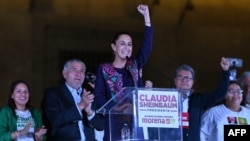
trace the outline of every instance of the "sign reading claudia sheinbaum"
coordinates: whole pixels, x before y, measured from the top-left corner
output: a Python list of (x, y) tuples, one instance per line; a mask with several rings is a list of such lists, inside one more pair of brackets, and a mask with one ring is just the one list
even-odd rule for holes
[(178, 107), (179, 109), (178, 100), (178, 92), (176, 91), (156, 91), (138, 90), (138, 106), (137, 104), (138, 110), (138, 118), (139, 126), (142, 127), (155, 127), (174, 128), (179, 128), (178, 113)]

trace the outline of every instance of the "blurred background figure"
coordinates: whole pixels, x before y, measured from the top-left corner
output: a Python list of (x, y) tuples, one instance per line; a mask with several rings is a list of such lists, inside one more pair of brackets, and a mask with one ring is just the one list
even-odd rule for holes
[(239, 79), (240, 84), (242, 88), (247, 87), (245, 86), (250, 86), (250, 71), (244, 71), (241, 75)]
[(248, 108), (250, 108), (250, 86), (249, 85), (245, 85), (243, 89), (243, 98), (242, 105)]

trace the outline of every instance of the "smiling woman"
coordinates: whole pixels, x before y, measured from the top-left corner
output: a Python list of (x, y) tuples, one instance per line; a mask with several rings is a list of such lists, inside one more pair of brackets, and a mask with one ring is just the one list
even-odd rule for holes
[(0, 111), (0, 121), (1, 119), (0, 128), (0, 141), (7, 140), (20, 140), (18, 139), (33, 141), (40, 141), (45, 140), (45, 135), (47, 131), (47, 129), (43, 126), (41, 114), (37, 108), (32, 108), (30, 105), (30, 101), (29, 97), (30, 95), (30, 91), (28, 83), (22, 80), (17, 80), (13, 82), (12, 83), (10, 87), (8, 101), (7, 105), (3, 107)]
[[(108, 62), (100, 64), (97, 69), (95, 85), (94, 91), (96, 104), (97, 104), (98, 108), (102, 107), (106, 102), (114, 96), (124, 87), (145, 87), (140, 76), (140, 71), (146, 63), (151, 53), (152, 47), (152, 30), (148, 6), (142, 4), (137, 7), (138, 12), (144, 17), (144, 38), (142, 46), (139, 51), (135, 56), (132, 56), (133, 46), (132, 36), (128, 33), (123, 31), (119, 32), (115, 35), (111, 44), (112, 50), (114, 54), (114, 59), (112, 62)], [(109, 125), (108, 116), (105, 116), (106, 120), (105, 124), (105, 136), (104, 140), (109, 140)], [(117, 130), (111, 133), (119, 137), (116, 139), (120, 139), (120, 133), (117, 133)], [(121, 97), (119, 97), (113, 101), (115, 103), (119, 101)], [(113, 123), (119, 123), (122, 127), (123, 123), (114, 121)]]
[(224, 125), (234, 124), (236, 125), (240, 125), (249, 124), (250, 118), (250, 110), (243, 106), (241, 104), (243, 97), (242, 89), (241, 88), (239, 83), (235, 81), (231, 81), (228, 88), (227, 94), (223, 101), (225, 101), (221, 104), (210, 109), (205, 113), (204, 114), (202, 118), (201, 127), (200, 133), (201, 141), (223, 141), (224, 139), (224, 135), (223, 137), (224, 131)]

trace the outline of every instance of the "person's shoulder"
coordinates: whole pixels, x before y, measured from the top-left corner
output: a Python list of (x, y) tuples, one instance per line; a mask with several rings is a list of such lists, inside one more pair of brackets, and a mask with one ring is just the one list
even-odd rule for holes
[(7, 111), (12, 109), (7, 105), (5, 105), (1, 107), (0, 110), (4, 110)]
[(112, 62), (104, 62), (102, 63), (101, 63), (97, 66), (101, 67), (107, 65), (112, 65)]
[(250, 108), (249, 108), (245, 106), (241, 106), (241, 107), (243, 111), (248, 111), (246, 112), (250, 114)]
[(30, 108), (30, 112), (34, 114), (40, 114), (41, 113), (39, 108), (35, 107), (31, 107), (33, 108)]
[(224, 104), (221, 104), (214, 106), (210, 108), (211, 111), (224, 108)]
[(204, 96), (203, 95), (203, 93), (197, 92), (192, 92), (190, 96), (190, 98), (196, 98)]
[(225, 107), (224, 104), (221, 104), (214, 106), (210, 108), (207, 110), (210, 114), (214, 115), (218, 115), (222, 114), (223, 111), (225, 111)]
[(35, 112), (40, 112), (39, 108), (35, 107), (32, 107), (31, 110)]
[(191, 95), (191, 97), (202, 98), (202, 97), (206, 97), (210, 95), (210, 93), (208, 93), (202, 92), (204, 93), (200, 92), (193, 92)]
[(111, 68), (112, 67), (113, 67), (111, 62), (105, 62), (98, 65), (98, 70), (107, 69)]
[(5, 105), (1, 107), (0, 110), (1, 113), (11, 113), (12, 112), (11, 108), (7, 105)]
[(65, 88), (66, 88), (66, 85), (64, 84), (62, 85), (56, 86), (48, 87), (45, 89), (45, 93), (56, 93)]
[[(250, 108), (249, 108), (242, 106), (243, 108), (244, 113), (247, 113), (247, 117), (250, 118)], [(249, 124), (250, 124), (250, 123), (249, 122)]]

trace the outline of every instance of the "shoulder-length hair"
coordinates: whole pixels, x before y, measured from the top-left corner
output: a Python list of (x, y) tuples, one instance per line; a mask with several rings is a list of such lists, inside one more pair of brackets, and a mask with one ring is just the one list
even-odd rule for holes
[[(26, 85), (28, 89), (28, 90), (30, 94), (30, 88), (27, 82), (23, 80), (16, 80), (12, 82), (9, 88), (9, 92), (7, 105), (12, 109), (13, 113), (15, 116), (17, 115), (15, 114), (14, 113), (15, 113), (15, 109), (17, 108), (13, 98), (12, 97), (14, 90), (18, 84), (22, 83)], [(29, 109), (30, 111), (30, 96), (29, 99), (27, 103), (26, 104), (26, 109)]]

